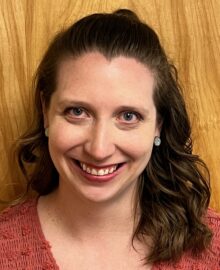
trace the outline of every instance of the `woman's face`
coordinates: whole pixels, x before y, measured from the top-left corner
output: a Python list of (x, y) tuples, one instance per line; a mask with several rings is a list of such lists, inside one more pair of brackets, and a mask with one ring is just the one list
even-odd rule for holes
[(156, 110), (153, 99), (154, 78), (150, 70), (134, 59), (121, 56), (108, 61), (101, 53), (87, 53), (77, 59), (69, 59), (62, 62), (58, 70), (57, 87), (51, 98), (50, 108), (44, 110), (45, 127), (49, 128), (48, 144), (51, 157), (60, 176), (60, 186), (76, 196), (96, 202), (122, 199), (130, 200), (136, 189), (138, 177), (145, 168), (151, 156), (155, 136), (159, 136), (159, 130), (156, 119)]

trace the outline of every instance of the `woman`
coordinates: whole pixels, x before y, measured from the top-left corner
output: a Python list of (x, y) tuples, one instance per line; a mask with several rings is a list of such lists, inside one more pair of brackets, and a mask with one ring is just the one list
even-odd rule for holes
[(136, 14), (128, 10), (119, 10), (111, 14), (94, 14), (81, 19), (66, 30), (57, 35), (49, 47), (37, 71), (35, 82), (36, 117), (33, 128), (26, 133), (19, 141), (18, 158), (21, 169), (29, 180), (28, 185), (40, 195), (37, 199), (28, 201), (8, 209), (1, 216), (0, 269), (172, 269), (220, 269), (220, 217), (208, 208), (210, 197), (209, 181), (201, 172), (206, 166), (198, 157), (192, 154), (192, 148), (190, 124), (177, 79), (175, 67), (169, 63), (156, 34), (151, 28), (139, 20)]

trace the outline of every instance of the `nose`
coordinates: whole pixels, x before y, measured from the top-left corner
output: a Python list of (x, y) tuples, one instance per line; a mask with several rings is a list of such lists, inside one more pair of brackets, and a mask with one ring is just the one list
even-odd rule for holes
[(114, 135), (114, 131), (112, 126), (105, 122), (99, 122), (92, 126), (90, 131), (88, 135), (86, 143), (84, 145), (84, 150), (89, 157), (96, 161), (103, 161), (107, 159), (113, 155), (115, 151)]

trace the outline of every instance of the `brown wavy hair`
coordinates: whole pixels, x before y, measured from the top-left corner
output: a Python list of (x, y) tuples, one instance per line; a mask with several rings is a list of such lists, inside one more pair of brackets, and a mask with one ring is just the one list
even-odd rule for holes
[(145, 236), (150, 236), (152, 240), (149, 256), (146, 257), (146, 262), (177, 261), (185, 251), (199, 252), (205, 249), (211, 241), (212, 233), (203, 221), (210, 199), (209, 174), (205, 163), (197, 156), (192, 154), (191, 128), (182, 93), (178, 81), (176, 68), (169, 61), (161, 45), (157, 35), (149, 26), (140, 20), (135, 13), (129, 10), (121, 9), (109, 14), (93, 14), (85, 17), (75, 23), (65, 30), (56, 35), (45, 54), (38, 68), (34, 82), (35, 96), (35, 117), (32, 128), (23, 136), (18, 141), (17, 155), (20, 168), (28, 179), (27, 190), (35, 190), (41, 195), (47, 194), (56, 189), (59, 183), (59, 176), (50, 158), (47, 139), (44, 134), (43, 117), (41, 106), (41, 94), (45, 102), (47, 108), (50, 104), (51, 97), (56, 88), (57, 70), (60, 62), (68, 57), (76, 58), (87, 52), (97, 51), (103, 54), (106, 58), (111, 59), (118, 56), (122, 56), (134, 58), (145, 65), (153, 72), (156, 82), (153, 97), (161, 125), (161, 137), (162, 143), (159, 148), (154, 146), (151, 158), (146, 168), (140, 177), (136, 205), (140, 208), (141, 214), (133, 235), (133, 240), (136, 236), (144, 242)]

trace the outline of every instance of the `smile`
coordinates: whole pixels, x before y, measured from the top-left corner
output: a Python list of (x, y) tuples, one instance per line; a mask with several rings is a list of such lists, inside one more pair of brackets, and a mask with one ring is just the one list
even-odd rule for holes
[(95, 168), (84, 163), (81, 162), (79, 163), (81, 168), (82, 168), (82, 170), (89, 174), (97, 176), (101, 176), (110, 174), (117, 170), (117, 168), (120, 166), (118, 165), (113, 165), (108, 167), (100, 168), (100, 169), (96, 167), (97, 168)]

